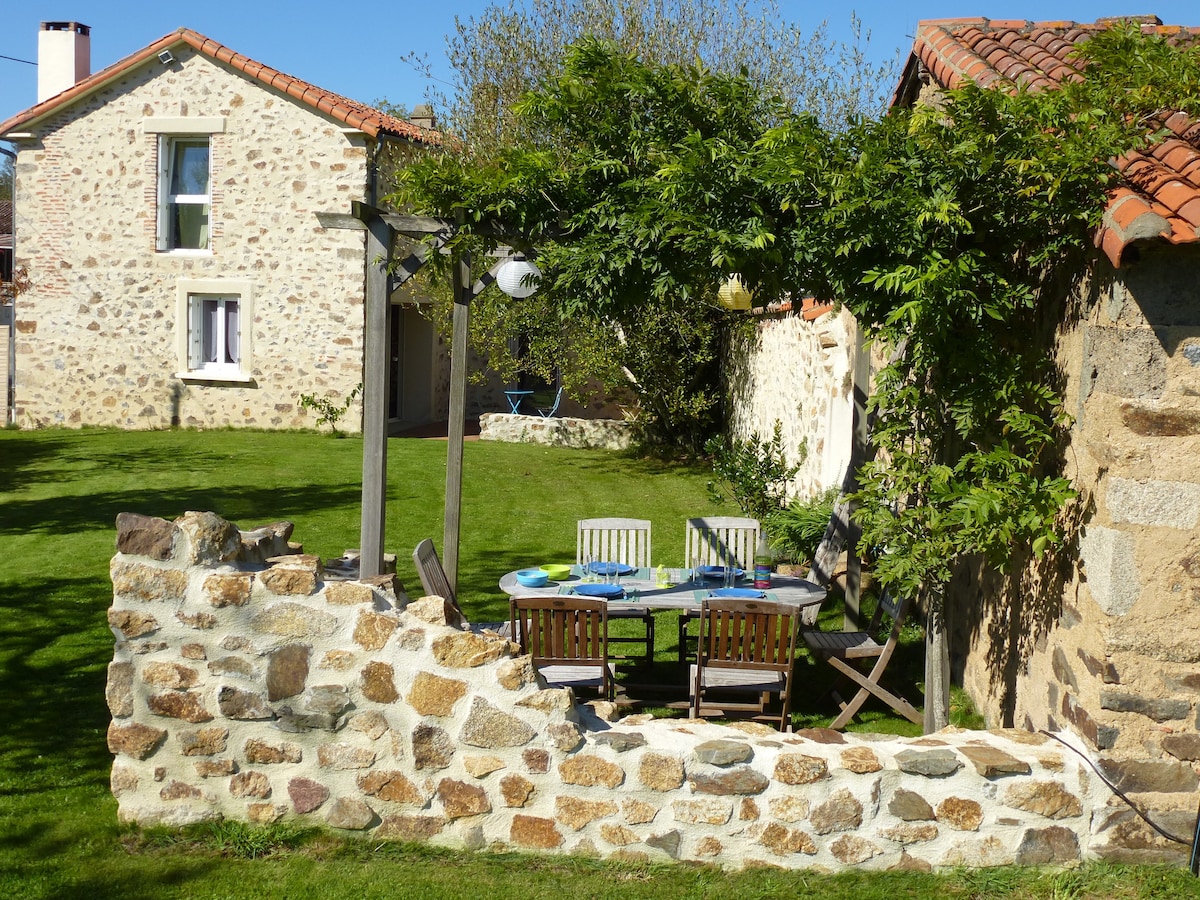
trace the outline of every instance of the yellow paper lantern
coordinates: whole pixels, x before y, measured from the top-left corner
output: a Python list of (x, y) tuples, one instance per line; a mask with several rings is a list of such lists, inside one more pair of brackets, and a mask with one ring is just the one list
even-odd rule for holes
[(723, 307), (730, 310), (741, 311), (749, 310), (752, 306), (753, 294), (745, 286), (738, 275), (731, 275), (719, 289), (718, 298)]

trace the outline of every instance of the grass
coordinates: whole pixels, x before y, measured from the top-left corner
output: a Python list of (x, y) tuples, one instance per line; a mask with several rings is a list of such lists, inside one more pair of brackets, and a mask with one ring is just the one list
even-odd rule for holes
[[(487, 853), (470, 855), (419, 847), (336, 839), (328, 834), (287, 825), (260, 830), (229, 822), (177, 831), (132, 829), (119, 824), (107, 782), (112, 762), (104, 737), (110, 717), (102, 695), (113, 642), (104, 617), (112, 598), (107, 565), (114, 551), (114, 518), (122, 510), (173, 518), (188, 509), (213, 510), (245, 527), (287, 517), (307, 550), (329, 558), (357, 544), (361, 442), (302, 433), (46, 431), (0, 431), (0, 819), (0, 897), (42, 900), (299, 897), (311, 898), (454, 897), (483, 890), (496, 898), (589, 897), (751, 898), (802, 895), (820, 898), (1125, 898), (1198, 896), (1190, 873), (1159, 867), (1088, 866), (1071, 872), (996, 870), (939, 875), (855, 873), (836, 876), (767, 870), (730, 874), (705, 866), (661, 866)], [(495, 585), (500, 574), (528, 563), (571, 558), (577, 517), (631, 514), (653, 519), (657, 558), (682, 557), (684, 518), (716, 511), (704, 491), (708, 472), (611, 454), (471, 442), (465, 449), (461, 594), (470, 615), (500, 619), (506, 606)], [(393, 441), (389, 444), (388, 549), (398, 554), (401, 580), (417, 585), (408, 554), (418, 539), (432, 534), (440, 544), (445, 445), (436, 441)], [(797, 698), (802, 725), (829, 721), (811, 708), (820, 686)], [(674, 620), (662, 622), (659, 657), (674, 656)], [(877, 730), (909, 726), (877, 711), (865, 726)], [(919, 649), (897, 671), (897, 683), (919, 671)]]

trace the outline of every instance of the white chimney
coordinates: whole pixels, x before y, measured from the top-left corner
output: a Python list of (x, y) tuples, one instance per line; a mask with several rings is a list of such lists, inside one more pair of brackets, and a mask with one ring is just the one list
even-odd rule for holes
[(90, 27), (76, 22), (42, 22), (40, 26), (38, 48), (38, 81), (37, 102), (41, 102), (62, 92), (90, 75)]

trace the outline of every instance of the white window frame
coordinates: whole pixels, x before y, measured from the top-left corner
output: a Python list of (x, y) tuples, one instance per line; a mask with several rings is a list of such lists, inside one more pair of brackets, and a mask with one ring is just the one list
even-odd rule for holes
[[(176, 320), (178, 369), (176, 377), (184, 381), (213, 382), (252, 382), (254, 302), (252, 283), (244, 280), (226, 279), (182, 279), (177, 284)], [(215, 299), (226, 302), (236, 301), (238, 305), (237, 363), (207, 362), (200, 358), (203, 332), (202, 301)], [(218, 349), (223, 351), (227, 343), (222, 334), (218, 340)], [(220, 317), (221, 328), (224, 324), (224, 317)]]

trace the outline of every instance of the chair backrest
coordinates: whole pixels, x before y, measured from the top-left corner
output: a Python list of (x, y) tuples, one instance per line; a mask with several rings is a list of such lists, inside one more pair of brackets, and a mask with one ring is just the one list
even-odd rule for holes
[(553, 404), (548, 407), (537, 407), (537, 412), (544, 418), (550, 418), (556, 413), (562, 398), (563, 391), (563, 387), (559, 386), (553, 400)]
[(622, 518), (595, 518), (578, 520), (577, 527), (577, 563), (582, 564), (589, 560), (617, 562), (640, 568), (650, 566), (652, 557), (651, 538), (651, 521), (642, 519)]
[(707, 598), (702, 602), (697, 663), (699, 667), (734, 668), (751, 671), (778, 671), (790, 676), (794, 660), (799, 626), (798, 609), (788, 604), (753, 599)]
[(879, 599), (868, 628), (872, 635), (877, 635), (882, 621), (882, 616), (886, 614), (892, 621), (890, 632), (886, 644), (893, 646), (897, 643), (907, 615), (911, 607), (911, 603), (909, 597), (904, 597), (898, 600), (894, 598), (890, 590), (885, 589)]
[(607, 604), (602, 599), (573, 596), (514, 596), (510, 598), (510, 619), (513, 636), (523, 651), (531, 655), (534, 666), (597, 664), (607, 669)]
[(431, 539), (423, 539), (413, 551), (414, 564), (423, 587), (427, 594), (440, 596), (458, 608), (457, 600), (439, 558), (437, 552)]
[(685, 533), (685, 565), (725, 565), (730, 558), (737, 567), (748, 569), (752, 563), (757, 546), (760, 528), (758, 520), (751, 518), (729, 517), (688, 518)]

